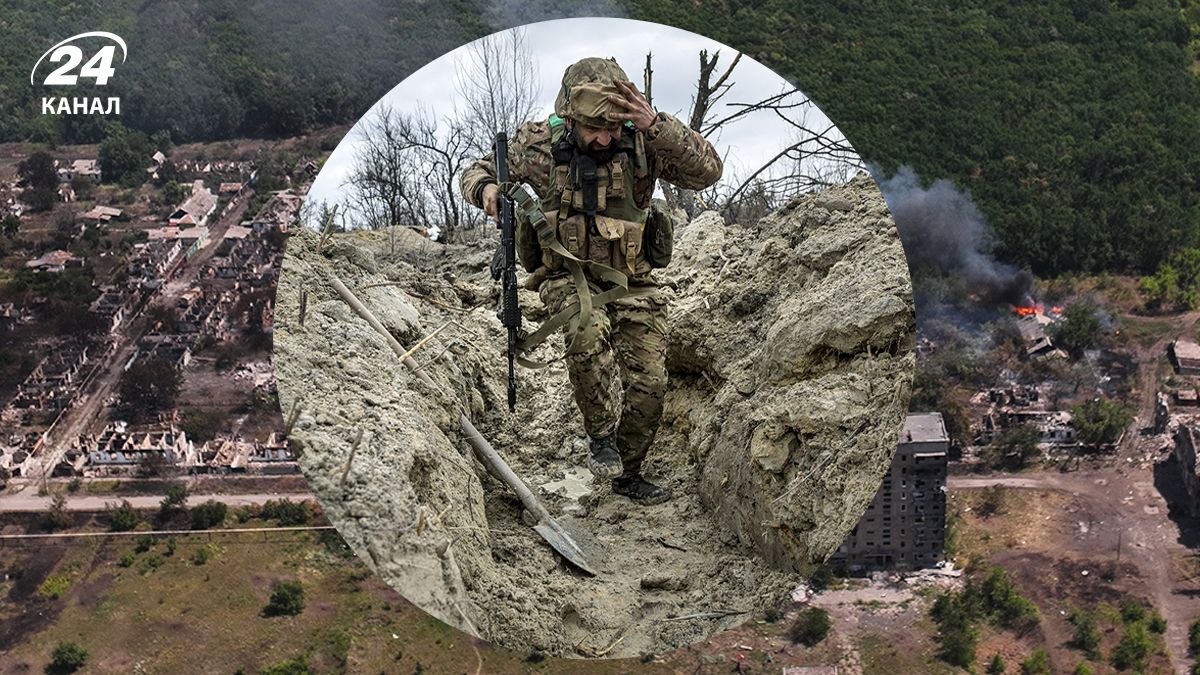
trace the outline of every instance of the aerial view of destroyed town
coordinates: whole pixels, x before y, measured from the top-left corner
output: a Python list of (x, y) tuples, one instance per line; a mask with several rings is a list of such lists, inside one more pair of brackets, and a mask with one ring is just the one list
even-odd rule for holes
[[(474, 283), (499, 237), (460, 200), (450, 223), (444, 205), (462, 197), (421, 187), (395, 212), (358, 224), (304, 198), (330, 154), (372, 102), (430, 58), (528, 17), (465, 3), (415, 3), (402, 10), (363, 0), (358, 12), (337, 13), (308, 0), (292, 5), (204, 3), (173, 15), (157, 3), (116, 2), (110, 15), (71, 4), (82, 29), (119, 25), (163, 66), (121, 73), (125, 108), (119, 117), (38, 116), (36, 99), (21, 99), (21, 115), (0, 114), (0, 626), (0, 672), (465, 673), (1200, 673), (1200, 191), (1200, 14), (1191, 3), (1093, 3), (1090, 9), (1017, 8), (999, 0), (977, 0), (931, 13), (910, 2), (864, 14), (822, 3), (740, 8), (697, 0), (685, 16), (654, 0), (621, 0), (605, 11), (719, 37), (804, 87), (849, 137), (887, 201), (908, 257), (916, 308), (916, 370), (908, 416), (876, 498), (833, 557), (777, 607), (744, 611), (743, 624), (687, 647), (618, 660), (596, 660), (624, 638), (618, 630), (602, 631), (572, 654), (505, 651), (434, 620), (384, 584), (330, 526), (298, 466), (305, 449), (288, 435), (300, 411), (281, 409), (272, 362), (273, 339), (289, 326), (275, 314), (275, 290), (288, 243), (360, 241), (382, 265), (443, 260), (449, 310), (496, 303), (499, 287)], [(797, 208), (782, 174), (728, 166), (746, 180), (733, 191), (672, 195), (689, 219), (674, 236), (713, 218), (748, 242)], [(740, 75), (734, 53), (700, 54), (694, 109), (671, 111), (701, 134), (730, 112), (720, 88)], [(72, 29), (43, 22), (32, 4), (4, 21), (21, 27), (19, 74), (3, 73), (0, 91), (22, 91), (30, 59)], [(432, 110), (428, 120), (401, 127), (449, 186), (478, 147), (445, 145)], [(479, 348), (413, 320), (430, 360)], [(736, 324), (744, 297), (714, 290), (712, 312)], [(828, 219), (855, 207), (842, 199), (805, 203), (805, 218)], [(687, 435), (682, 421), (668, 392), (666, 426)], [(788, 186), (817, 194), (828, 184), (809, 176)], [(346, 191), (380, 188), (352, 172)], [(170, 70), (173, 51), (202, 68)], [(692, 579), (691, 591), (703, 608), (705, 581)], [(741, 249), (711, 257), (722, 271)], [(783, 159), (802, 166), (803, 144)], [(641, 63), (626, 66), (641, 85)]]

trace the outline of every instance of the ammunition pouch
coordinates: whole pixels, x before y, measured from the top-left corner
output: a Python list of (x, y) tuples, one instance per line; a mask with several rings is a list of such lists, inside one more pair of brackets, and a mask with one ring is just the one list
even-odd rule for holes
[(645, 259), (652, 268), (662, 268), (668, 266), (671, 260), (673, 251), (673, 241), (674, 219), (666, 202), (659, 199), (653, 199), (645, 227), (642, 248)]

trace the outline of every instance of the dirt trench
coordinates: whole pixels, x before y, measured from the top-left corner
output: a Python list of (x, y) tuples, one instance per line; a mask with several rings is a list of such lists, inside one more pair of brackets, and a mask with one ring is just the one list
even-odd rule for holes
[[(581, 657), (619, 657), (667, 651), (741, 623), (781, 600), (839, 545), (871, 499), (891, 456), (907, 403), (913, 370), (913, 303), (903, 252), (881, 195), (869, 178), (799, 199), (752, 225), (726, 225), (716, 213), (703, 214), (676, 232), (675, 261), (656, 275), (672, 292), (668, 365), (672, 379), (662, 425), (645, 467), (677, 495), (666, 504), (641, 508), (596, 482), (586, 469), (586, 436), (561, 362), (537, 371), (519, 369), (520, 395), (515, 415), (506, 410), (503, 333), (495, 314), (497, 290), (487, 271), (494, 243), (443, 246), (407, 230), (339, 233), (320, 246), (316, 233), (300, 230), (289, 240), (276, 303), (275, 365), (283, 411), (299, 410), (292, 437), (302, 448), (301, 465), (327, 512), (354, 550), (406, 598), (449, 624), (509, 648)], [(571, 520), (590, 537), (597, 577), (586, 577), (563, 562), (522, 520), (520, 502), (476, 462), (457, 428), (459, 410), (464, 411), (556, 516)], [(385, 343), (329, 286), (334, 274), (356, 293), (403, 346), (443, 329), (414, 355), (437, 386), (431, 389), (403, 367)], [(535, 292), (522, 290), (520, 302), (531, 323), (546, 318)], [(556, 335), (537, 354), (547, 360), (562, 350), (562, 338)], [(346, 464), (360, 430), (363, 434), (348, 470)]]

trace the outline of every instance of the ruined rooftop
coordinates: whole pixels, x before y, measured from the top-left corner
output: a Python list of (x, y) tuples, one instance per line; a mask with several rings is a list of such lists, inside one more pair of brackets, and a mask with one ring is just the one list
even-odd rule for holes
[(949, 439), (941, 413), (912, 413), (906, 417), (901, 434), (901, 443), (925, 443), (948, 442)]

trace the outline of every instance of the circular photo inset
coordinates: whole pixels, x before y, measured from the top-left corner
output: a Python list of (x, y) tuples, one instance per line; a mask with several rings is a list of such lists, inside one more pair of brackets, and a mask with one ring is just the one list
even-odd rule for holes
[(801, 91), (753, 60), (709, 39), (670, 27), (619, 19), (571, 19), (534, 24), (489, 36), (439, 58), (398, 85), (362, 118), (325, 162), (303, 205), (304, 226), (289, 239), (279, 283), (274, 361), (281, 403), (312, 489), (350, 546), (409, 601), (461, 630), (508, 648), (584, 658), (628, 657), (683, 647), (775, 608), (837, 550), (873, 498), (894, 452), (909, 398), (914, 362), (914, 308), (905, 256), (884, 199), (847, 140)]

